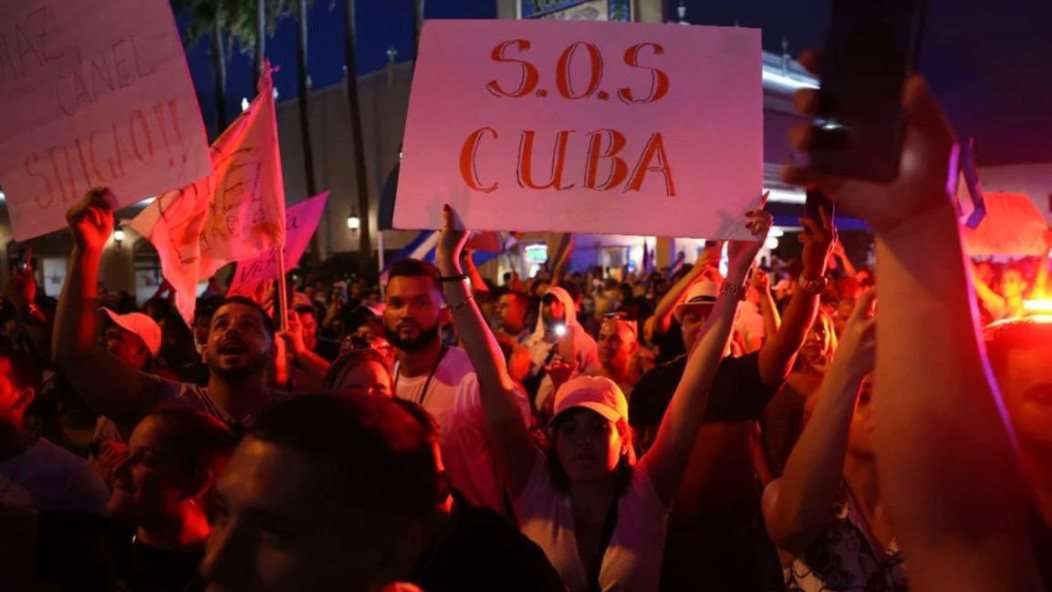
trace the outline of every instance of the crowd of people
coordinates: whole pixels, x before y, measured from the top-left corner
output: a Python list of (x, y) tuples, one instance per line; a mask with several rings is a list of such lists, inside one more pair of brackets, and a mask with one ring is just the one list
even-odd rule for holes
[[(103, 189), (88, 194), (67, 215), (75, 243), (61, 296), (53, 302), (38, 290), (31, 267), (13, 269), (0, 315), (0, 588), (7, 590), (309, 590), (736, 591), (1052, 590), (1052, 323), (1027, 314), (1025, 302), (1045, 295), (1048, 258), (1006, 264), (966, 260), (946, 182), (954, 137), (922, 79), (914, 77), (903, 98), (908, 123), (901, 174), (889, 185), (830, 177), (800, 166), (785, 170), (786, 181), (824, 190), (842, 211), (867, 222), (875, 235), (876, 270), (848, 258), (828, 211), (801, 220), (801, 255), (789, 262), (756, 263), (773, 218), (761, 208), (740, 221), (751, 238), (707, 245), (694, 263), (653, 270), (568, 269), (574, 238), (566, 235), (550, 265), (533, 278), (484, 278), (466, 247), (469, 231), (447, 205), (434, 262), (405, 259), (391, 266), (378, 288), (357, 279), (327, 283), (303, 273), (283, 312), (273, 293), (228, 297), (214, 280), (198, 300), (191, 324), (181, 319), (166, 288), (142, 305), (99, 287), (101, 254), (115, 223)], [(807, 125), (792, 133), (795, 147), (807, 151)], [(815, 92), (803, 90), (796, 103), (807, 114)]]

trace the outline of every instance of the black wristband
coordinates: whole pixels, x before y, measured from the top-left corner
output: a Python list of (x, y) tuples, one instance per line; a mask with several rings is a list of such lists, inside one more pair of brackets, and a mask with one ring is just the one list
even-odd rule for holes
[(441, 282), (460, 282), (468, 279), (468, 274), (458, 274), (460, 275), (446, 276), (440, 276), (439, 278)]

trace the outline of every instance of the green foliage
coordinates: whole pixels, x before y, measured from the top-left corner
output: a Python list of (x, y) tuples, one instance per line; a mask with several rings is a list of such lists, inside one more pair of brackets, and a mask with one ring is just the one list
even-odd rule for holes
[(266, 1), (266, 30), (269, 37), (273, 35), (279, 19), (293, 14), (292, 9), (296, 0), (171, 0), (174, 14), (188, 16), (190, 24), (186, 32), (186, 41), (190, 46), (210, 37), (218, 21), (219, 27), (227, 36), (228, 49), (236, 43), (242, 53), (251, 53), (255, 47), (257, 32), (257, 15), (258, 1)]

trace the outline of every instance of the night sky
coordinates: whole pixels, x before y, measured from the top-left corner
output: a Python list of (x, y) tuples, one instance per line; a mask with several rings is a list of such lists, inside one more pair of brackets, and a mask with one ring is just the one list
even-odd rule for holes
[[(933, 1), (921, 61), (921, 70), (928, 78), (962, 137), (975, 136), (978, 156), (980, 163), (1052, 162), (1052, 14), (1052, 0), (958, 0), (954, 2)], [(764, 50), (781, 53), (783, 36), (788, 40), (791, 54), (807, 47), (820, 47), (823, 43), (830, 0), (687, 0), (687, 19), (694, 24), (750, 26), (762, 28)], [(357, 0), (359, 75), (380, 69), (387, 63), (387, 48), (396, 48), (399, 62), (410, 58), (412, 0)], [(316, 0), (310, 11), (309, 68), (314, 88), (321, 88), (343, 80), (344, 0)], [(268, 58), (281, 69), (274, 80), (281, 99), (296, 96), (295, 21), (288, 17), (280, 22), (274, 38), (268, 40)], [(426, 18), (496, 18), (496, 0), (426, 0)], [(189, 49), (191, 68), (206, 120), (214, 123), (213, 77), (207, 41)], [(228, 67), (228, 114), (237, 114), (242, 96), (251, 97), (251, 54), (234, 53)], [(677, 0), (667, 0), (669, 15), (673, 14)]]

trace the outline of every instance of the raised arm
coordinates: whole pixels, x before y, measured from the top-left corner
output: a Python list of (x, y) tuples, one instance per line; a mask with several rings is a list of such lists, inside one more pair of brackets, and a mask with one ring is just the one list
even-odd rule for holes
[(986, 308), (994, 317), (998, 319), (1006, 315), (1007, 305), (1005, 299), (997, 293), (979, 277), (975, 270), (975, 265), (969, 260), (968, 265), (973, 287), (978, 297)]
[(1030, 291), (1030, 297), (1036, 299), (1044, 299), (1048, 298), (1047, 287), (1049, 271), (1049, 258), (1052, 253), (1052, 227), (1045, 232), (1045, 250), (1043, 254), (1037, 258), (1037, 269), (1032, 287)]
[(757, 241), (731, 241), (729, 249), (731, 260), (728, 276), (696, 343), (689, 355), (685, 370), (669, 404), (652, 446), (639, 463), (641, 468), (647, 472), (658, 495), (666, 505), (671, 505), (681, 482), (707, 407), (710, 388), (725, 349), (748, 271), (771, 225), (772, 216), (761, 210), (749, 212), (747, 226)]
[[(877, 287), (880, 304), (874, 409), (877, 462), (880, 485), (894, 530), (910, 567), (911, 589), (917, 592), (941, 592), (947, 590), (1040, 590), (1027, 524), (1027, 500), (1013, 436), (977, 334), (976, 311), (947, 180), (956, 178), (956, 143), (951, 129), (923, 79), (916, 75), (907, 82), (904, 92), (904, 111), (907, 124), (900, 173), (892, 184), (880, 184), (828, 176), (806, 168), (788, 168), (783, 175), (788, 182), (818, 185), (849, 214), (869, 222), (877, 237)], [(790, 136), (795, 149), (808, 149), (811, 135), (806, 125), (795, 129)], [(815, 93), (798, 93), (796, 102), (806, 113), (817, 103)]]
[[(508, 373), (505, 359), (499, 345), (472, 296), (466, 280), (458, 281), (443, 281), (444, 294), (462, 343), (475, 369), (479, 384), (481, 403), (488, 427), (487, 438), (491, 444), (498, 470), (513, 498), (518, 496), (525, 486), (537, 457), (516, 399), (514, 382)], [(436, 253), (436, 262), (442, 276), (447, 278), (464, 275), (460, 263), (460, 254), (466, 241), (467, 234), (454, 211), (447, 205), (444, 209), (444, 223)]]
[(760, 294), (760, 308), (764, 323), (764, 331), (765, 339), (771, 339), (779, 332), (781, 325), (781, 317), (776, 304), (771, 290), (769, 274), (758, 267), (754, 268), (750, 281), (753, 286)]
[(134, 422), (148, 411), (152, 403), (143, 396), (144, 384), (140, 374), (121, 363), (98, 344), (98, 300), (97, 287), (102, 251), (114, 228), (114, 214), (109, 204), (114, 200), (109, 190), (93, 190), (68, 211), (67, 219), (75, 240), (69, 268), (57, 307), (52, 347), (55, 364), (90, 407), (99, 413), (120, 422)]
[(873, 370), (875, 362), (875, 322), (870, 313), (876, 292), (870, 291), (863, 295), (849, 321), (835, 358), (817, 394), (817, 403), (813, 414), (789, 457), (783, 477), (766, 487), (763, 498), (763, 512), (768, 534), (778, 547), (796, 554), (802, 553), (833, 519), (833, 506), (841, 478), (852, 415), (862, 379)]
[(846, 276), (855, 277), (857, 273), (857, 269), (847, 255), (841, 240), (835, 240), (832, 249), (832, 254), (839, 262)]
[(462, 259), (464, 263), (465, 272), (468, 276), (472, 291), (476, 293), (484, 292), (488, 293), (490, 290), (488, 285), (485, 281), (474, 261), (474, 252), (468, 249), (465, 249)]
[(717, 242), (714, 249), (707, 245), (691, 269), (669, 289), (659, 302), (653, 315), (648, 318), (644, 324), (644, 338), (647, 343), (652, 343), (654, 338), (665, 333), (669, 330), (674, 309), (690, 286), (701, 278), (709, 265), (718, 265), (720, 254), (722, 250), (722, 242)]
[(835, 237), (835, 230), (828, 212), (822, 210), (820, 221), (802, 217), (800, 221), (804, 228), (800, 235), (800, 240), (804, 245), (801, 257), (803, 265), (800, 281), (787, 306), (778, 332), (766, 341), (759, 355), (759, 370), (763, 382), (769, 386), (779, 386), (791, 371), (797, 354), (817, 314), (820, 294), (824, 287), (826, 267), (830, 249)]
[(575, 247), (575, 238), (573, 233), (565, 233), (561, 236), (554, 261), (552, 271), (551, 286), (562, 286), (565, 273)]
[(37, 356), (46, 363), (50, 363), (52, 359), (51, 350), (52, 319), (37, 303), (38, 289), (31, 264), (28, 260), (24, 268), (12, 270), (7, 289), (7, 293), (15, 307), (19, 325), (23, 328), (32, 348)]

